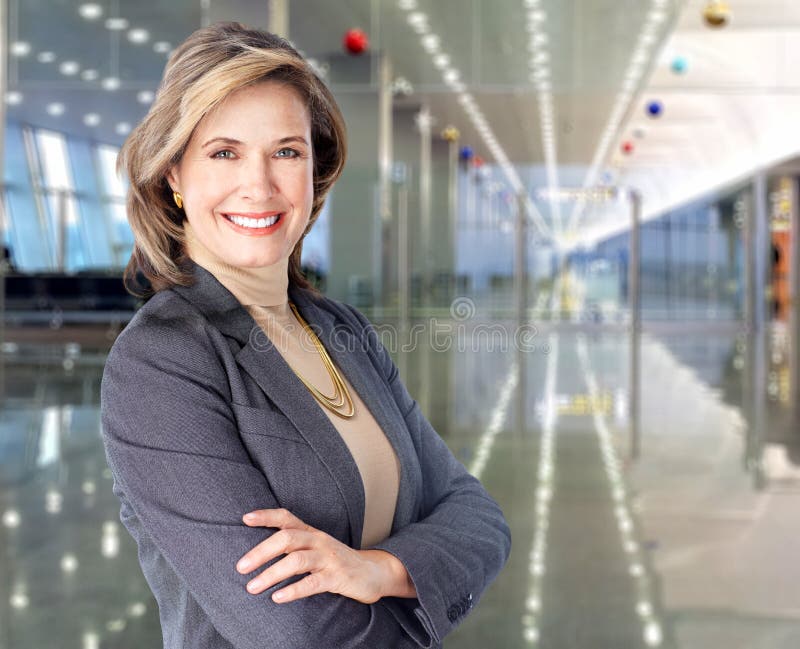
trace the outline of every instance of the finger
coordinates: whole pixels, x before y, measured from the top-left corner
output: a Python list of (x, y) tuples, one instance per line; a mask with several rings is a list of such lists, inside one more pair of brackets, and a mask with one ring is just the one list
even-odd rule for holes
[(249, 573), (278, 556), (299, 550), (311, 549), (317, 545), (316, 533), (297, 529), (284, 529), (276, 532), (242, 556), (236, 566), (237, 571), (243, 574)]
[(243, 516), (243, 520), (246, 524), (260, 526), (284, 528), (312, 529), (300, 519), (285, 508), (279, 508), (277, 509), (267, 509), (255, 510)]
[(319, 553), (315, 551), (302, 550), (291, 553), (265, 570), (247, 584), (247, 590), (252, 594), (258, 594), (288, 578), (315, 570), (319, 564)]
[(273, 593), (272, 598), (275, 602), (285, 603), (308, 597), (308, 596), (329, 591), (324, 584), (324, 578), (321, 572), (315, 572), (287, 587)]

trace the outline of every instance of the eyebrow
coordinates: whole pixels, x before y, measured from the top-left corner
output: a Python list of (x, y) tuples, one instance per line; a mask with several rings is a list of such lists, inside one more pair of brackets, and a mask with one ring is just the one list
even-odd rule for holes
[[(235, 145), (242, 145), (245, 143), (233, 138), (218, 136), (211, 139), (204, 143), (201, 148), (206, 148), (211, 144), (219, 142), (220, 143)], [(307, 141), (304, 137), (297, 135), (292, 136), (287, 136), (276, 141), (276, 144), (284, 144), (292, 142), (299, 142), (308, 145)]]

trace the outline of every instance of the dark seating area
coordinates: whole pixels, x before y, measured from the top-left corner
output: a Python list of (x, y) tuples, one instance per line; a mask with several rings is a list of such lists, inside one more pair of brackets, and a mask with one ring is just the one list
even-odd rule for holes
[(135, 311), (142, 301), (128, 293), (123, 284), (121, 274), (81, 273), (72, 275), (53, 273), (20, 274), (14, 273), (5, 276), (5, 307), (9, 315), (24, 312), (33, 312), (38, 314), (52, 312), (79, 312), (88, 310), (98, 312)]

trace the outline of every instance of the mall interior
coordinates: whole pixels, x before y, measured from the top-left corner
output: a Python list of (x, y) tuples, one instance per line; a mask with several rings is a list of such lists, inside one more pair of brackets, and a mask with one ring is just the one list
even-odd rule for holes
[[(136, 542), (125, 528), (103, 444), (100, 391), (108, 350), (149, 298), (129, 293), (122, 279), (136, 242), (125, 210), (129, 180), (115, 169), (119, 150), (155, 101), (165, 66), (182, 41), (197, 29), (221, 21), (239, 22), (286, 37), (333, 93), (347, 125), (347, 161), (301, 251), (304, 275), (323, 295), (355, 307), (373, 324), (407, 388), (450, 451), (497, 501), (512, 533), (512, 550), (504, 568), (442, 643), (446, 649), (795, 649), (800, 646), (800, 570), (793, 544), (800, 527), (800, 3), (793, 0), (304, 0), (2, 0), (0, 4), (0, 139), (2, 143), (0, 308), (0, 649), (190, 649), (163, 637), (159, 606), (140, 566)], [(263, 647), (288, 646), (265, 637)]]

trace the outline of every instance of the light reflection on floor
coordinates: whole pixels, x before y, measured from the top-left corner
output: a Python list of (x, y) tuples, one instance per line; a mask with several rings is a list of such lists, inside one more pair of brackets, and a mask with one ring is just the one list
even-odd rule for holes
[[(628, 340), (625, 332), (565, 326), (542, 327), (532, 349), (523, 354), (501, 349), (430, 351), (421, 346), (399, 363), (408, 386), (458, 458), (474, 471), (501, 505), (512, 528), (513, 548), (509, 564), (469, 617), (445, 641), (447, 649), (490, 647), (727, 649), (734, 646), (785, 649), (800, 647), (800, 582), (792, 541), (800, 523), (800, 473), (797, 448), (782, 399), (780, 362), (770, 381), (778, 381), (778, 392), (766, 394), (768, 424), (752, 444), (743, 407), (742, 340), (734, 328), (709, 334), (697, 329), (645, 334), (642, 341), (641, 455), (632, 461), (626, 406), (628, 390)], [(0, 507), (2, 518), (0, 647), (79, 649), (161, 647), (158, 610), (138, 567), (135, 545), (121, 524), (99, 436), (98, 397), (103, 351), (73, 348), (7, 348), (4, 354), (4, 407), (0, 415)]]

